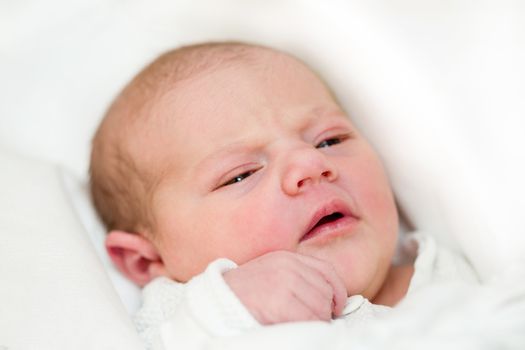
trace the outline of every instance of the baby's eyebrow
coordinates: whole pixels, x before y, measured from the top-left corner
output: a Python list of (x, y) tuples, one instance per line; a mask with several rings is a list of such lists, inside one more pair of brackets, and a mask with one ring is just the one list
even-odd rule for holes
[(321, 118), (326, 119), (330, 119), (334, 120), (338, 119), (342, 117), (348, 120), (346, 113), (338, 106), (318, 106), (320, 107), (315, 107), (308, 112), (303, 119), (302, 129), (306, 128), (310, 126)]
[(237, 141), (225, 145), (210, 153), (204, 156), (201, 160), (196, 163), (195, 169), (197, 172), (201, 170), (207, 168), (208, 164), (212, 164), (221, 161), (224, 157), (250, 153), (257, 149), (259, 147), (253, 143), (249, 143), (245, 141)]
[[(222, 146), (206, 155), (200, 160), (199, 159), (194, 167), (194, 171), (197, 173), (205, 169), (211, 164), (220, 163), (226, 157), (252, 153), (261, 148), (264, 143), (264, 140), (257, 138), (256, 140), (248, 138), (241, 138), (241, 139)], [(347, 121), (349, 121), (345, 113), (339, 108), (316, 107), (310, 110), (303, 119), (302, 125), (297, 129), (302, 130), (307, 129), (321, 117), (337, 120), (342, 117)]]

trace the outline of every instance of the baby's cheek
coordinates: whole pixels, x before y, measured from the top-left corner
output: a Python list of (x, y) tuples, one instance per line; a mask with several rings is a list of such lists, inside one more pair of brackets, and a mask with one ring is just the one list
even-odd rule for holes
[(391, 187), (387, 176), (378, 160), (371, 160), (360, 164), (361, 172), (355, 175), (352, 180), (353, 184), (352, 189), (358, 201), (358, 203), (369, 217), (369, 219), (373, 219), (374, 223), (380, 226), (389, 227), (397, 227), (397, 211), (395, 204)]
[[(294, 230), (290, 226), (291, 220), (285, 215), (275, 215), (281, 211), (276, 208), (266, 207), (259, 205), (247, 206), (243, 209), (244, 214), (239, 216), (239, 220), (232, 222), (236, 235), (238, 263), (243, 263), (270, 252), (280, 250), (292, 250), (294, 247)], [(286, 212), (285, 210), (280, 212)]]

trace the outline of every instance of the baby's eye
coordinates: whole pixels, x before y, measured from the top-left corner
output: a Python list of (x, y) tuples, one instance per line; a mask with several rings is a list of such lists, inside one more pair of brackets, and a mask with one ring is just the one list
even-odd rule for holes
[(242, 181), (257, 171), (255, 170), (251, 170), (237, 175), (231, 179), (219, 186), (220, 187), (228, 186)]
[(320, 148), (331, 147), (331, 146), (336, 145), (345, 141), (350, 136), (345, 135), (341, 135), (343, 136), (332, 137), (325, 140), (316, 145), (316, 148)]

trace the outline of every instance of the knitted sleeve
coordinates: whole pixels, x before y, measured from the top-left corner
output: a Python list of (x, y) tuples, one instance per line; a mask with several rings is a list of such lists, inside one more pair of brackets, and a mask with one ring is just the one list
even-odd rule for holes
[[(155, 279), (143, 289), (143, 304), (135, 317), (135, 323), (138, 331), (145, 343), (147, 349), (162, 349), (163, 338), (169, 337), (171, 342), (179, 343), (186, 348), (197, 347), (211, 337), (236, 335), (250, 329), (261, 327), (258, 323), (235, 295), (224, 280), (221, 274), (238, 266), (228, 259), (218, 259), (209, 265), (205, 271), (184, 284), (162, 277)], [(162, 325), (168, 322), (176, 327), (171, 326), (168, 333)]]

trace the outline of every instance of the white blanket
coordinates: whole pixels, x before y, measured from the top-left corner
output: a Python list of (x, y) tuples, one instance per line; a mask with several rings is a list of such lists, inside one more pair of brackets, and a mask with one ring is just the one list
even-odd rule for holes
[[(64, 166), (81, 179), (81, 188), (85, 187), (90, 138), (108, 104), (123, 84), (141, 67), (160, 52), (181, 44), (205, 40), (249, 40), (285, 49), (305, 59), (320, 71), (336, 92), (343, 105), (384, 157), (397, 197), (408, 219), (419, 229), (440, 232), (439, 239), (464, 251), (488, 286), (473, 290), (445, 285), (440, 293), (422, 292), (420, 300), (436, 300), (422, 308), (407, 305), (377, 328), (344, 335), (321, 325), (280, 326), (266, 330), (250, 347), (281, 344), (309, 349), (353, 342), (365, 346), (440, 348), (483, 341), (483, 346), (499, 349), (502, 341), (520, 345), (523, 323), (523, 274), (519, 268), (501, 277), (502, 271), (525, 260), (525, 235), (522, 216), (525, 206), (525, 106), (523, 102), (525, 87), (525, 3), (511, 0), (468, 1), (366, 0), (301, 1), (231, 0), (140, 0), (132, 1), (108, 0), (0, 1), (0, 146), (37, 157), (41, 162), (18, 161), (12, 156), (0, 158), (0, 349), (129, 349), (141, 346), (125, 313), (104, 270), (85, 234), (75, 215), (59, 174)], [(248, 342), (231, 338), (222, 346), (246, 348)]]

